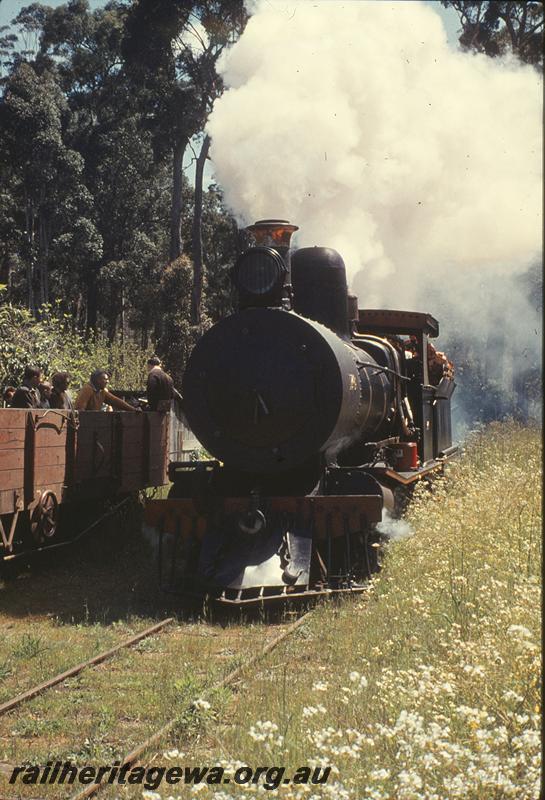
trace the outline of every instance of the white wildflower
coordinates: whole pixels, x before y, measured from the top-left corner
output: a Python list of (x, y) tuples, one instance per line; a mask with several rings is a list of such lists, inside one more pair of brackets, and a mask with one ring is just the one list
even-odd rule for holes
[(367, 687), (368, 683), (367, 679), (357, 671), (353, 671), (349, 673), (349, 678), (352, 683), (358, 684), (358, 688), (363, 688)]
[(409, 771), (403, 770), (398, 774), (398, 779), (400, 786), (410, 789), (420, 789), (423, 784), (422, 780), (418, 774), (413, 771)]
[(485, 671), (482, 667), (478, 665), (466, 664), (463, 668), (464, 672), (469, 675), (482, 678), (485, 677)]
[(512, 625), (508, 628), (507, 633), (510, 634), (516, 638), (520, 638), (522, 639), (527, 638), (531, 638), (532, 636), (531, 632), (525, 626), (519, 625)]
[(351, 800), (351, 796), (347, 789), (343, 785), (339, 783), (324, 786), (322, 790), (323, 792), (323, 797), (330, 797), (336, 800)]
[[(278, 726), (270, 720), (264, 721), (259, 720), (249, 729), (249, 736), (255, 741), (271, 742), (275, 738), (275, 734), (278, 730)], [(278, 737), (278, 741), (283, 737)]]
[(315, 706), (303, 707), (302, 711), (303, 717), (310, 717), (314, 716), (319, 713), (324, 714), (328, 711), (323, 705), (319, 705), (314, 707)]
[(464, 776), (459, 774), (451, 778), (448, 777), (444, 779), (444, 785), (449, 793), (449, 797), (465, 797), (468, 793), (469, 787)]
[(390, 771), (385, 769), (380, 769), (378, 770), (373, 770), (370, 774), (370, 778), (373, 780), (387, 780), (390, 776)]
[(167, 759), (167, 760), (171, 760), (185, 757), (185, 753), (176, 749), (172, 749), (174, 750), (170, 750), (163, 753), (163, 757)]
[(202, 710), (208, 710), (211, 708), (211, 704), (207, 701), (201, 698), (199, 698), (194, 701), (193, 706), (195, 709)]

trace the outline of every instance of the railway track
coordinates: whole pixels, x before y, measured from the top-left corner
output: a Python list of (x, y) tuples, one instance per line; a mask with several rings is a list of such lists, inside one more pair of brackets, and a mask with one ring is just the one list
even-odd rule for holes
[[(205, 699), (221, 688), (232, 685), (249, 669), (302, 626), (312, 612), (308, 611), (261, 647), (242, 633), (241, 648), (224, 647), (229, 643), (229, 629), (225, 632), (216, 632), (207, 627), (198, 633), (187, 631), (176, 625), (173, 638), (182, 637), (187, 646), (193, 636), (209, 638), (216, 646), (221, 645), (218, 656), (232, 660), (245, 656), (244, 661), (221, 677), (207, 685), (207, 673), (213, 673), (208, 664), (203, 676), (204, 688), (195, 691), (191, 700), (186, 697), (177, 714), (164, 722), (133, 746), (124, 756), (117, 756), (120, 766), (142, 766), (149, 762), (160, 745), (180, 724), (181, 717), (195, 706), (195, 699)], [(156, 624), (85, 661), (66, 670), (14, 697), (0, 705), (0, 717), (21, 707), (26, 703), (85, 671), (94, 672), (93, 667), (108, 662), (116, 664), (114, 656), (123, 650), (127, 650), (148, 638), (168, 628), (175, 620), (172, 616)], [(109, 784), (100, 783), (87, 786), (74, 796), (72, 800), (83, 800), (100, 792)], [(24, 793), (16, 796), (27, 800), (43, 800), (53, 796), (50, 791), (39, 798)], [(9, 793), (4, 794), (0, 788), (0, 800), (15, 800), (15, 794), (11, 795), (6, 784)], [(8, 778), (14, 765), (4, 764), (3, 772)], [(47, 752), (37, 761), (33, 758), (32, 763), (47, 762), (48, 756)], [(123, 669), (120, 674), (125, 677), (133, 672), (132, 664), (129, 670)], [(119, 734), (112, 729), (111, 735), (115, 741)], [(72, 743), (71, 752), (78, 751), (78, 746)], [(265, 636), (269, 634), (271, 628), (264, 628)], [(77, 760), (72, 758), (72, 763), (77, 764)], [(166, 642), (171, 646), (169, 637)], [(137, 675), (138, 666), (134, 671)]]
[(106, 661), (121, 650), (131, 647), (143, 640), (159, 632), (174, 621), (174, 617), (169, 617), (157, 624), (152, 626), (115, 646), (61, 673), (42, 683), (38, 684), (30, 689), (14, 697), (0, 705), (0, 715), (5, 713), (17, 707), (47, 690), (82, 672), (88, 668)]
[[(214, 691), (231, 685), (249, 668), (261, 660), (283, 641), (290, 636), (307, 621), (312, 612), (308, 611), (285, 630), (242, 664), (229, 672), (226, 676), (203, 691), (200, 696), (204, 699)], [(167, 721), (164, 725), (125, 756), (120, 763), (120, 767), (129, 766), (133, 767), (142, 764), (140, 760), (143, 755), (155, 747), (179, 725), (179, 714)], [(104, 788), (111, 785), (102, 782), (94, 785), (90, 785), (79, 793), (73, 795), (69, 800), (85, 800), (96, 795)]]

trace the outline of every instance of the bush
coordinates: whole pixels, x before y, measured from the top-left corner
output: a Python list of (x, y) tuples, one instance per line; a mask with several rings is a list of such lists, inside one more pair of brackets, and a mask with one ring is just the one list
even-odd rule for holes
[(88, 381), (90, 373), (97, 368), (103, 368), (109, 371), (112, 387), (122, 389), (141, 389), (145, 383), (145, 364), (149, 353), (132, 341), (117, 339), (110, 343), (102, 333), (85, 337), (74, 329), (70, 316), (62, 313), (57, 305), (40, 308), (41, 321), (36, 321), (28, 310), (9, 304), (2, 304), (0, 308), (0, 386), (21, 384), (25, 367), (31, 365), (40, 367), (47, 377), (57, 371), (68, 371), (71, 376), (71, 386), (74, 391)]

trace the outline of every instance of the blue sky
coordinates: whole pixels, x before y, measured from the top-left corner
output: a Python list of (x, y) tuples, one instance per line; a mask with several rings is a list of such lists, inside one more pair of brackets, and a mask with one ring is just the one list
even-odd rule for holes
[[(427, 5), (430, 5), (441, 17), (447, 32), (449, 42), (453, 45), (456, 45), (457, 39), (457, 31), (459, 27), (458, 15), (452, 9), (446, 10), (438, 0), (425, 0)], [(0, 0), (0, 26), (9, 24), (14, 17), (18, 14), (21, 9), (30, 4), (31, 0)], [(91, 8), (98, 8), (102, 7), (106, 4), (106, 0), (89, 0)], [(49, 0), (43, 4), (55, 7), (62, 4), (67, 0)], [(398, 2), (403, 2), (406, 0), (398, 0)]]

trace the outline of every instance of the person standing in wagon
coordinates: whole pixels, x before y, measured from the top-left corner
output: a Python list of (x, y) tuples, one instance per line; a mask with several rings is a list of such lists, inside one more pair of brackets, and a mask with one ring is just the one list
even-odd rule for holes
[(41, 370), (36, 367), (27, 366), (24, 372), (23, 381), (20, 387), (17, 388), (12, 398), (11, 403), (11, 408), (28, 409), (33, 409), (40, 408), (41, 400), (40, 393), (38, 388), (41, 382)]
[(68, 388), (70, 379), (69, 373), (65, 372), (57, 372), (52, 375), (51, 381), (53, 386), (50, 397), (50, 407), (54, 409), (73, 410), (74, 406), (73, 402), (68, 392)]
[(97, 369), (91, 374), (89, 383), (85, 384), (77, 395), (74, 405), (76, 410), (102, 411), (104, 405), (109, 405), (116, 410), (129, 411), (134, 412), (140, 410), (130, 405), (107, 390), (107, 385), (109, 381), (109, 375), (105, 370)]

